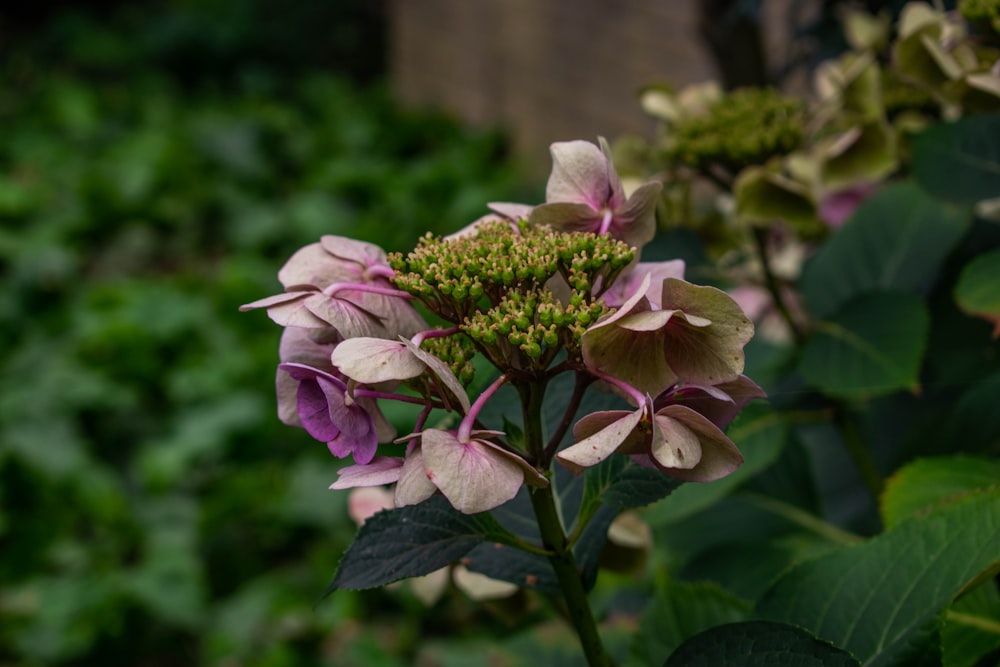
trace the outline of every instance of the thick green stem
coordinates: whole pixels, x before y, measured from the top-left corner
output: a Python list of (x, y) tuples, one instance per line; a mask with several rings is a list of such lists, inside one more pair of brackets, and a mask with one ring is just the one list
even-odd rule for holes
[(877, 503), (884, 488), (884, 480), (875, 462), (858, 429), (854, 419), (846, 406), (838, 402), (834, 407), (834, 418), (845, 446), (859, 472), (866, 487)]
[[(542, 488), (530, 488), (530, 496), (544, 548), (551, 552), (549, 558), (566, 604), (566, 610), (577, 634), (590, 667), (613, 667), (614, 662), (605, 650), (587, 596), (580, 571), (577, 565), (557, 508), (552, 485)], [(542, 459), (545, 447), (541, 421), (544, 384), (528, 384), (519, 387), (522, 402), (527, 450), (538, 460)]]

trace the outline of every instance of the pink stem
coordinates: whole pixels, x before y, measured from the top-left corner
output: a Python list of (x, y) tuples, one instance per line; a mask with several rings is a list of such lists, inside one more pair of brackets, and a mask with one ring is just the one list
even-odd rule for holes
[(635, 401), (637, 407), (642, 406), (646, 401), (646, 396), (634, 387), (621, 380), (594, 369), (587, 369), (590, 374), (620, 389)]
[(359, 291), (406, 299), (413, 299), (414, 297), (407, 292), (393, 288), (381, 287), (375, 285), (360, 283), (333, 283), (323, 290), (324, 295), (331, 297), (342, 291)]
[(386, 265), (376, 264), (365, 269), (364, 273), (364, 277), (370, 279), (380, 277), (391, 279), (395, 277), (396, 273), (392, 268)]
[(460, 330), (458, 326), (455, 326), (444, 329), (435, 329), (419, 332), (410, 340), (413, 344), (419, 347), (424, 340), (433, 338), (450, 336), (456, 333)]
[(613, 211), (605, 208), (602, 221), (599, 230), (598, 234), (603, 235), (607, 234), (612, 222), (613, 218)]
[(472, 429), (477, 416), (486, 403), (506, 381), (506, 375), (501, 375), (489, 386), (483, 392), (470, 407), (469, 411), (463, 419), (459, 426), (457, 434), (458, 441), (465, 444), (469, 441)]

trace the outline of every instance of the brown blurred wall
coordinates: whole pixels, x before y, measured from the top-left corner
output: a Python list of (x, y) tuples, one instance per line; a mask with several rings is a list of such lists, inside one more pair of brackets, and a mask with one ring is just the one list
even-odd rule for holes
[[(635, 94), (642, 86), (662, 81), (678, 86), (717, 77), (716, 69), (699, 30), (699, 0), (388, 0), (391, 80), (398, 96), (405, 105), (443, 109), (477, 126), (502, 125), (510, 132), (516, 152), (547, 164), (546, 149), (550, 142), (578, 138), (615, 137), (627, 132), (649, 135), (654, 125), (639, 109)], [(767, 0), (765, 10), (764, 49), (771, 65), (787, 51), (787, 30), (782, 29), (792, 11), (801, 12), (804, 5), (818, 4), (809, 0)]]

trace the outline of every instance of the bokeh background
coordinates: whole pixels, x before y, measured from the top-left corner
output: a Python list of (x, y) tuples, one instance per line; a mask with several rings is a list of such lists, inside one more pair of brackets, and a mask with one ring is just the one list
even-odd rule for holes
[[(346, 494), (327, 492), (340, 464), (303, 432), (287, 428), (274, 417), (273, 376), (279, 330), (261, 313), (239, 314), (237, 306), (277, 291), (276, 270), (293, 251), (325, 234), (347, 235), (404, 251), (424, 232), (449, 232), (479, 216), (488, 200), (540, 201), (550, 141), (643, 130), (633, 90), (650, 78), (684, 83), (718, 75), (732, 85), (791, 76), (826, 48), (835, 2), (786, 3), (762, 20), (759, 3), (631, 3), (613, 16), (598, 2), (587, 22), (554, 3), (517, 3), (520, 13), (498, 15), (500, 3), (465, 4), (437, 2), (150, 0), (139, 2), (5, 2), (0, 14), (0, 666), (228, 666), (386, 665), (435, 664), (424, 649), (437, 639), (502, 636), (537, 618), (537, 609), (478, 606), (458, 594), (430, 609), (405, 592), (367, 591), (320, 598), (355, 530), (346, 510)], [(750, 41), (742, 47), (704, 32), (705, 17), (722, 16), (736, 5), (750, 5)], [(634, 36), (650, 22), (653, 13), (669, 33), (659, 40)], [(754, 39), (756, 19), (786, 27)], [(461, 39), (482, 44), (486, 50), (461, 49)]]

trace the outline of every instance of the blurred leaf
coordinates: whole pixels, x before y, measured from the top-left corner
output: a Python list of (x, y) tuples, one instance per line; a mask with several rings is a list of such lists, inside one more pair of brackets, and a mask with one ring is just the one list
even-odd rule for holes
[(956, 500), (972, 492), (1000, 486), (1000, 460), (963, 456), (951, 456), (921, 459), (908, 464), (893, 474), (887, 483), (880, 500), (881, 515), (887, 528), (891, 528), (905, 519), (925, 513), (944, 503)]
[(981, 200), (1000, 197), (1000, 114), (971, 115), (954, 122), (936, 125), (919, 134), (913, 141), (913, 171), (917, 182), (929, 192), (944, 199), (964, 203), (973, 203)]
[(947, 667), (970, 667), (986, 664), (981, 661), (985, 654), (993, 652), (995, 657), (1000, 645), (1000, 595), (995, 581), (987, 581), (955, 601), (945, 615), (941, 633), (943, 652), (943, 664)]
[(856, 133), (856, 137), (836, 154), (828, 155), (822, 164), (822, 179), (825, 186), (831, 189), (836, 189), (860, 183), (876, 183), (882, 181), (896, 170), (899, 164), (897, 141), (893, 129), (883, 122), (875, 120), (858, 126), (851, 131)]
[(1000, 568), (1000, 489), (974, 493), (919, 517), (907, 519), (885, 533), (862, 544), (837, 551), (796, 566), (784, 574), (759, 603), (755, 613), (761, 618), (795, 623), (851, 652), (867, 666), (900, 665), (926, 652), (930, 640), (927, 631), (936, 618), (967, 585)]
[(965, 313), (988, 320), (994, 325), (993, 338), (1000, 336), (1000, 248), (976, 257), (964, 266), (955, 287), (955, 299), (958, 305)]
[(801, 288), (810, 312), (820, 318), (829, 317), (849, 301), (869, 291), (882, 290), (907, 290), (924, 291), (932, 285), (940, 265), (968, 228), (969, 216), (964, 210), (946, 205), (931, 197), (911, 182), (887, 186), (864, 202), (842, 228), (829, 239), (803, 268)]
[(864, 295), (849, 303), (818, 326), (805, 345), (800, 367), (801, 373), (807, 381), (830, 395), (857, 398), (889, 393), (901, 389), (915, 391), (919, 389), (919, 370), (924, 354), (929, 326), (929, 318), (926, 307), (920, 298), (906, 293), (877, 292)]
[(782, 220), (801, 233), (806, 234), (815, 233), (823, 228), (817, 217), (816, 207), (807, 188), (803, 185), (784, 176), (767, 167), (748, 167), (741, 172), (735, 184), (736, 209), (739, 217), (749, 223), (767, 225), (777, 220)]
[(639, 629), (633, 640), (630, 653), (630, 662), (639, 665), (653, 665), (658, 664), (686, 641), (704, 630), (729, 623), (735, 623), (745, 619), (751, 608), (750, 604), (712, 583), (691, 583), (669, 582), (660, 588), (643, 613)]
[(993, 409), (1000, 401), (1000, 372), (995, 372), (962, 392), (948, 412), (944, 438), (953, 443), (962, 443), (962, 450), (985, 454), (996, 453), (1000, 448), (1000, 412)]
[(734, 623), (713, 628), (695, 636), (684, 644), (664, 663), (664, 667), (716, 667), (723, 664), (729, 667), (849, 667), (861, 665), (850, 654), (824, 641), (793, 625), (764, 621), (751, 621), (740, 623)]

